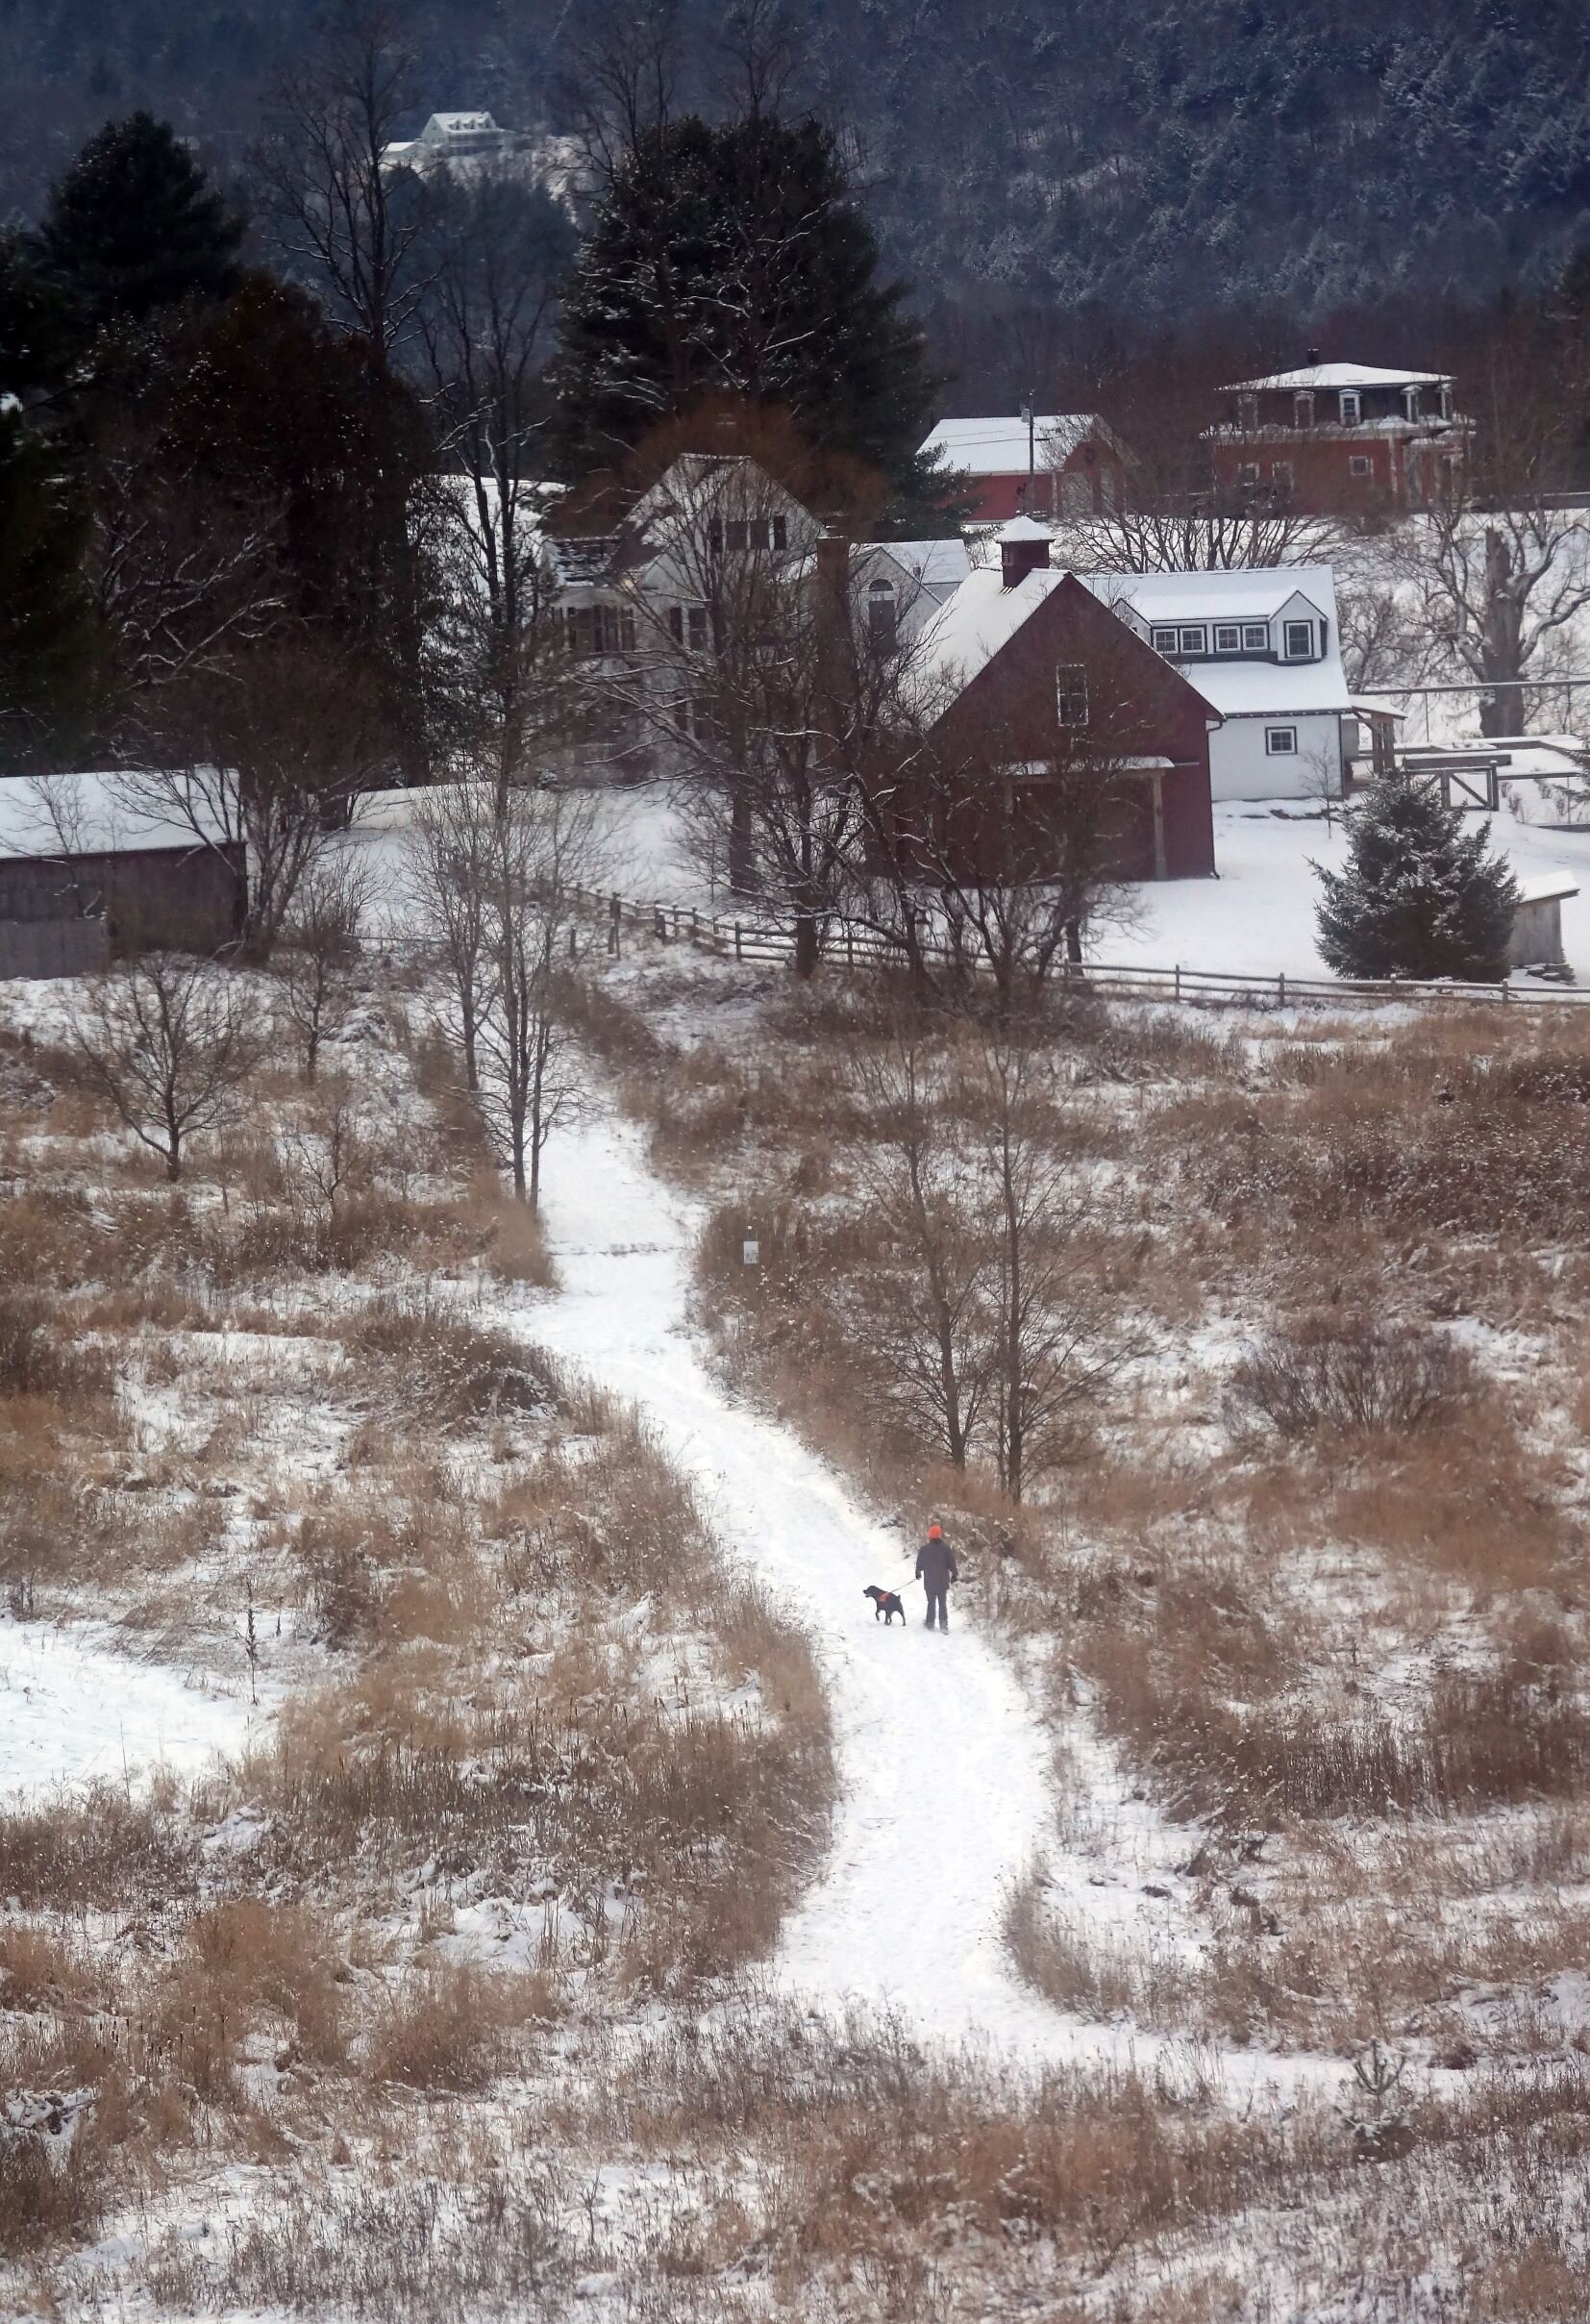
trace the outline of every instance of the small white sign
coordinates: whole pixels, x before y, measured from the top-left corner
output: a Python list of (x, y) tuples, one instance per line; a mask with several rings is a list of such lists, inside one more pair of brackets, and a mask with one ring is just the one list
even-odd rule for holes
[(748, 1267), (757, 1267), (759, 1263), (759, 1240), (753, 1238), (745, 1238), (742, 1247), (743, 1264)]

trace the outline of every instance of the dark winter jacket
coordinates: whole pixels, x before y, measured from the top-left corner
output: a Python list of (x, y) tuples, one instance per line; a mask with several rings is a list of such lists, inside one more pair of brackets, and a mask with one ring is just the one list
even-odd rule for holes
[(919, 1551), (915, 1569), (917, 1578), (925, 1582), (931, 1590), (937, 1591), (957, 1579), (957, 1569), (954, 1554), (948, 1539), (941, 1538), (925, 1540)]

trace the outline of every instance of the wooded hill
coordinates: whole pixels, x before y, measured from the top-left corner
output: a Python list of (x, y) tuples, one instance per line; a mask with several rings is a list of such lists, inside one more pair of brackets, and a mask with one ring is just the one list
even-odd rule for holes
[[(888, 260), (934, 297), (981, 284), (1151, 317), (1227, 304), (1281, 306), (1300, 319), (1396, 296), (1481, 296), (1509, 282), (1546, 283), (1590, 225), (1590, 15), (1568, 0), (1205, 0), (1105, 11), (1089, 0), (802, 0), (793, 93), (850, 127)], [(262, 89), (317, 12), (301, 0), (200, 0), (181, 11), (146, 0), (0, 0), (9, 101), (0, 208), (32, 211), (46, 181), (105, 116), (144, 103), (223, 153), (247, 144)], [(555, 0), (420, 0), (410, 19), (421, 55), (421, 108), (485, 105), (513, 127), (569, 127), (567, 11)], [(699, 101), (722, 75), (713, 41), (724, 12), (707, 0), (683, 0), (682, 101)]]

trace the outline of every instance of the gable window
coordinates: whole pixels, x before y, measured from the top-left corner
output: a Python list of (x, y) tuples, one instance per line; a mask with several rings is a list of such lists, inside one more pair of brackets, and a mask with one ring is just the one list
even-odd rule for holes
[(1298, 750), (1298, 734), (1295, 726), (1272, 726), (1265, 729), (1265, 747), (1267, 755), (1296, 757)]
[(729, 519), (727, 525), (727, 547), (730, 552), (744, 552), (749, 544), (749, 525), (745, 519)]
[(705, 652), (708, 642), (708, 613), (705, 606), (693, 605), (687, 609), (688, 626), (688, 645), (691, 652)]
[(788, 535), (787, 518), (782, 514), (777, 514), (770, 518), (770, 535), (771, 546), (775, 552), (784, 551), (788, 544)]
[(1179, 642), (1178, 650), (1180, 656), (1203, 656), (1207, 650), (1207, 631), (1204, 625), (1180, 627), (1178, 634)]
[(1173, 626), (1155, 625), (1152, 630), (1152, 642), (1155, 651), (1167, 656), (1174, 656), (1178, 649), (1178, 630)]
[(570, 653), (583, 657), (600, 657), (634, 651), (635, 644), (635, 622), (633, 608), (599, 603), (590, 606), (569, 609), (566, 615), (566, 643)]
[(1266, 653), (1270, 646), (1270, 635), (1268, 625), (1264, 623), (1245, 623), (1242, 627), (1242, 642), (1244, 653)]
[(1314, 630), (1311, 621), (1288, 621), (1285, 625), (1285, 655), (1287, 660), (1305, 660), (1314, 657)]
[(1232, 654), (1241, 651), (1241, 630), (1239, 625), (1231, 624), (1216, 625), (1214, 635), (1216, 654)]
[(870, 642), (875, 651), (886, 655), (894, 652), (897, 640), (898, 613), (896, 591), (892, 584), (884, 579), (877, 579), (869, 587), (867, 606), (868, 634)]
[(711, 555), (721, 555), (724, 548), (724, 526), (721, 516), (713, 515), (708, 520), (707, 530), (708, 548)]
[(1351, 455), (1349, 464), (1351, 475), (1355, 478), (1369, 478), (1373, 471), (1371, 459), (1366, 455)]
[(678, 646), (683, 647), (684, 639), (684, 608), (676, 604), (669, 608), (669, 628), (672, 640)]
[(1340, 417), (1343, 425), (1357, 425), (1361, 417), (1361, 395), (1357, 389), (1341, 389), (1340, 394)]
[(1088, 694), (1086, 670), (1082, 665), (1061, 664), (1056, 668), (1056, 709), (1058, 724), (1063, 729), (1074, 729), (1087, 726), (1088, 720)]

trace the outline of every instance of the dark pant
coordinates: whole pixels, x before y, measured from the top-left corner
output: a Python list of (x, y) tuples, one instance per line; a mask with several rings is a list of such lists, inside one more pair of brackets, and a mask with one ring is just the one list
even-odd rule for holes
[(924, 1582), (927, 1598), (926, 1626), (933, 1628), (936, 1609), (939, 1628), (947, 1631), (948, 1625), (947, 1609), (947, 1583), (934, 1584)]

